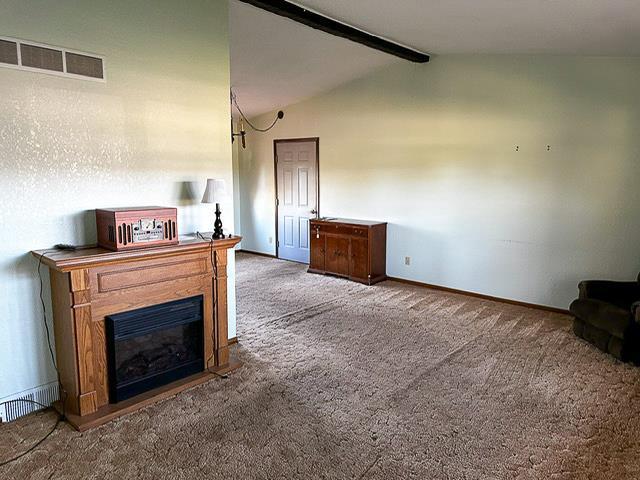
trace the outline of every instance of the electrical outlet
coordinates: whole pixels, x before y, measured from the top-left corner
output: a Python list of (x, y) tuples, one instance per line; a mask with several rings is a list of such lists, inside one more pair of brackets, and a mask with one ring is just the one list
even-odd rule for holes
[(411, 264), (411, 257), (407, 256), (404, 259), (404, 264), (408, 266)]
[(269, 237), (269, 244), (272, 244), (273, 242), (273, 237)]

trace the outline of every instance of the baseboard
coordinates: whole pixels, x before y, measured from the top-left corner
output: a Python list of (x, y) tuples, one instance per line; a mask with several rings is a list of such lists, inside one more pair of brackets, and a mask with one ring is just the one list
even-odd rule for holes
[(236, 335), (235, 337), (229, 338), (228, 341), (228, 345), (233, 345), (238, 343), (238, 339)]
[(277, 258), (275, 255), (259, 252), (243, 249), (239, 249), (238, 252), (251, 254), (265, 257), (270, 258)]
[[(51, 406), (59, 397), (58, 386), (58, 382), (52, 382), (0, 399), (0, 403), (4, 403), (0, 408), (0, 422), (9, 422), (43, 408), (40, 404), (47, 406)], [(31, 403), (35, 401), (39, 404)]]
[(416, 281), (394, 277), (387, 277), (387, 280), (390, 280), (411, 285), (428, 288), (436, 290), (459, 294), (508, 304), (530, 308), (562, 314), (570, 314), (569, 310), (537, 304), (530, 303), (498, 297), (447, 287)]

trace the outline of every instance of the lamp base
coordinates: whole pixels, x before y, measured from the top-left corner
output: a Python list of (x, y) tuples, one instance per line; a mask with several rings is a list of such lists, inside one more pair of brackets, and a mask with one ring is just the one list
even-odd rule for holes
[(220, 204), (216, 202), (216, 209), (215, 213), (216, 217), (214, 224), (214, 229), (213, 236), (212, 234), (213, 239), (220, 239), (224, 238), (224, 235), (222, 226), (222, 222), (220, 216), (221, 215)]

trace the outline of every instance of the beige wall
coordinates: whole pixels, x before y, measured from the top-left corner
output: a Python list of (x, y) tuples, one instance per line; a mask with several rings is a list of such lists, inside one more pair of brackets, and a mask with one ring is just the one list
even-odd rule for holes
[[(273, 138), (320, 137), (320, 214), (389, 221), (387, 271), (389, 275), (523, 301), (566, 308), (575, 295), (578, 280), (593, 277), (634, 279), (640, 267), (640, 134), (640, 95), (638, 91), (640, 59), (517, 56), (444, 56), (424, 65), (400, 63), (314, 98), (285, 108), (286, 118), (268, 134), (249, 134), (247, 148), (239, 162), (241, 221), (245, 249), (274, 254), (274, 221)], [(258, 117), (255, 122), (265, 125), (274, 115)], [(411, 266), (404, 266), (404, 256), (411, 256)]]
[[(30, 249), (45, 248), (60, 242), (83, 244), (95, 241), (95, 226), (92, 211), (96, 207), (151, 205), (179, 206), (180, 231), (211, 230), (213, 215), (208, 206), (198, 204), (206, 177), (221, 177), (232, 183), (231, 146), (229, 140), (229, 71), (227, 2), (202, 0), (175, 2), (170, 0), (94, 1), (4, 0), (0, 20), (0, 34), (105, 55), (107, 80), (106, 84), (0, 68), (0, 223), (4, 231), (0, 256), (0, 398), (55, 380), (48, 358), (39, 303), (35, 260), (27, 253)], [(230, 290), (230, 335), (235, 335), (234, 288)], [(227, 228), (233, 225), (232, 204), (228, 203), (224, 220)], [(47, 269), (43, 273), (48, 298)]]

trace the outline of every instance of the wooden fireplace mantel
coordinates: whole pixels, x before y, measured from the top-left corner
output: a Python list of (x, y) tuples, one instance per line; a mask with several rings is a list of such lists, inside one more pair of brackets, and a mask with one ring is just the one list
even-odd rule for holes
[[(57, 363), (63, 387), (66, 392), (65, 412), (70, 423), (80, 430), (85, 430), (211, 378), (216, 373), (223, 373), (233, 368), (229, 361), (227, 313), (227, 250), (234, 247), (242, 238), (238, 236), (211, 241), (192, 237), (181, 238), (177, 245), (116, 252), (97, 247), (83, 247), (73, 251), (38, 250), (31, 253), (50, 268), (50, 275)], [(116, 404), (109, 402), (108, 374), (105, 332), (105, 317), (111, 314), (132, 310), (201, 294), (204, 300), (204, 345), (205, 363), (202, 374), (198, 374)]]

